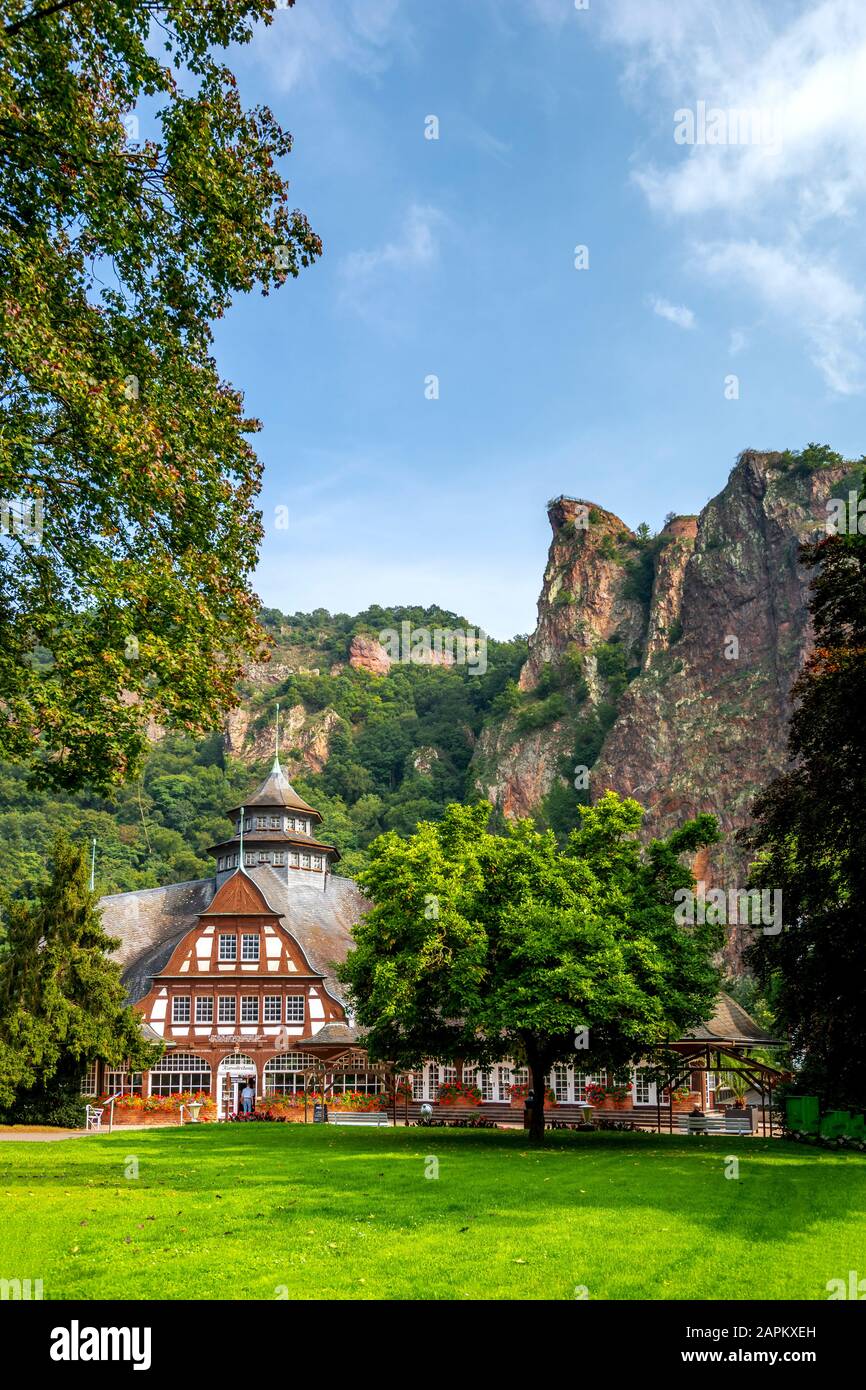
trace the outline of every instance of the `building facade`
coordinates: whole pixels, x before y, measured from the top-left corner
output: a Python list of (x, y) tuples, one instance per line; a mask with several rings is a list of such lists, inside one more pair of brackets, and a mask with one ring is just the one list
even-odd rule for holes
[[(251, 1082), (257, 1098), (303, 1092), (315, 1071), (319, 1089), (375, 1093), (387, 1085), (383, 1067), (373, 1068), (361, 1047), (335, 970), (352, 948), (351, 929), (369, 906), (354, 882), (335, 873), (339, 851), (316, 837), (321, 814), (298, 797), (276, 758), (269, 776), (244, 806), (230, 810), (233, 837), (212, 847), (216, 868), (212, 878), (102, 898), (104, 929), (121, 942), (116, 954), (132, 1004), (141, 1017), (144, 1035), (165, 1044), (164, 1054), (152, 1070), (144, 1074), (92, 1066), (82, 1086), (83, 1094), (168, 1096), (191, 1092), (209, 1095), (221, 1120), (238, 1111), (239, 1089)], [(456, 1081), (479, 1087), (482, 1106), (500, 1112), (529, 1081), (527, 1070), (506, 1057), (494, 1066), (428, 1060), (407, 1078), (413, 1104), (438, 1102), (441, 1088)], [(580, 1070), (577, 1053), (574, 1065), (555, 1065), (548, 1080), (558, 1107), (578, 1107), (587, 1101), (588, 1089), (604, 1083), (602, 1074)], [(728, 999), (725, 1014), (707, 1024), (694, 1042), (726, 1040), (754, 1022)], [(656, 1107), (662, 1097), (642, 1067), (632, 1070), (628, 1093), (633, 1107)], [(710, 1106), (709, 1070), (693, 1080)]]

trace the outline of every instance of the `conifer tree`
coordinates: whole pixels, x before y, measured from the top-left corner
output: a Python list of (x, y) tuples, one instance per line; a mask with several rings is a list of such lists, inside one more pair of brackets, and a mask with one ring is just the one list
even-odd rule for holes
[(0, 1107), (12, 1107), (25, 1093), (46, 1095), (76, 1079), (88, 1063), (100, 1058), (112, 1065), (140, 1070), (153, 1065), (159, 1051), (143, 1040), (137, 1016), (127, 1004), (118, 966), (108, 955), (119, 943), (105, 934), (87, 876), (86, 856), (81, 848), (60, 837), (55, 846), (51, 876), (32, 903), (16, 902), (8, 906), (5, 956), (0, 964)]

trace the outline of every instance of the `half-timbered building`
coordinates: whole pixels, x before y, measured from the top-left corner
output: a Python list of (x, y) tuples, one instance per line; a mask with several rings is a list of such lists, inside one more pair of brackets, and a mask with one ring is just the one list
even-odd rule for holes
[[(351, 931), (369, 905), (354, 882), (336, 872), (339, 851), (317, 837), (321, 814), (298, 796), (276, 758), (271, 772), (245, 806), (231, 810), (232, 837), (212, 847), (216, 870), (211, 878), (105, 897), (101, 901), (105, 930), (120, 941), (117, 953), (130, 999), (141, 1018), (145, 1036), (164, 1043), (164, 1054), (148, 1074), (91, 1066), (83, 1087), (85, 1094), (163, 1096), (203, 1092), (212, 1099), (221, 1120), (238, 1111), (239, 1091), (250, 1082), (258, 1098), (309, 1091), (311, 1078), (332, 1097), (346, 1091), (372, 1093), (385, 1088), (385, 1068), (372, 1066), (361, 1046), (335, 970), (352, 948)], [(503, 1118), (517, 1088), (527, 1088), (528, 1073), (508, 1057), (493, 1066), (428, 1060), (408, 1076), (407, 1108), (437, 1103), (442, 1087), (459, 1080), (479, 1088), (482, 1106), (493, 1118)], [(723, 994), (712, 1020), (675, 1045), (682, 1053), (687, 1080), (706, 1106), (714, 1104), (712, 1054), (719, 1069), (722, 1055), (770, 1042), (746, 1012)], [(603, 1077), (581, 1070), (578, 1053), (573, 1065), (556, 1065), (548, 1080), (559, 1110), (576, 1114)], [(661, 1096), (645, 1067), (631, 1072), (630, 1102), (636, 1111), (658, 1107)]]

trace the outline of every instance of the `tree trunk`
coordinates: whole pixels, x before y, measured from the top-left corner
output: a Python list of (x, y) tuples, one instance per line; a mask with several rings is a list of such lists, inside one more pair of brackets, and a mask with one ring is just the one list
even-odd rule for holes
[(534, 1104), (531, 1110), (529, 1135), (531, 1143), (543, 1143), (545, 1132), (545, 1095), (547, 1087), (547, 1074), (549, 1070), (549, 1060), (527, 1046), (527, 1058), (531, 1079), (531, 1084), (534, 1095)]

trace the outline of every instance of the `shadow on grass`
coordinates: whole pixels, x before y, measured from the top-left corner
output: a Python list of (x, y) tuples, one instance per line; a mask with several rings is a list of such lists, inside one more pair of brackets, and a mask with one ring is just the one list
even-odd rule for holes
[[(250, 1223), (292, 1221), (304, 1210), (358, 1220), (374, 1206), (381, 1228), (404, 1229), (408, 1211), (414, 1220), (438, 1224), (446, 1213), (471, 1213), (474, 1220), (503, 1221), (519, 1229), (542, 1221), (607, 1220), (615, 1228), (642, 1226), (651, 1231), (672, 1217), (704, 1231), (706, 1241), (725, 1231), (768, 1246), (780, 1246), (824, 1226), (866, 1214), (866, 1160), (857, 1155), (829, 1152), (787, 1142), (721, 1136), (692, 1138), (641, 1133), (552, 1133), (541, 1148), (531, 1147), (524, 1132), (411, 1128), (386, 1130), (263, 1124), (127, 1132), (54, 1146), (28, 1146), (22, 1162), (10, 1163), (9, 1144), (0, 1153), (0, 1177), (7, 1185), (21, 1177), (35, 1194), (41, 1182), (66, 1182), (91, 1193), (124, 1187), (123, 1166), (131, 1155), (139, 1161), (138, 1191), (197, 1194), (201, 1199), (263, 1208), (244, 1218)], [(446, 1182), (423, 1181), (429, 1160), (435, 1159)], [(739, 1161), (739, 1177), (726, 1179), (732, 1157)]]

